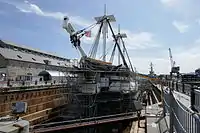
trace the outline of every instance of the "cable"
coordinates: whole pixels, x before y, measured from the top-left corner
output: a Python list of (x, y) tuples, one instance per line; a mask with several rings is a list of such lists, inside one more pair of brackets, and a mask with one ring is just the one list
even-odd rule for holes
[(117, 46), (122, 58), (123, 62), (125, 66), (125, 67), (129, 69), (129, 68), (125, 59), (118, 43), (117, 37), (116, 39), (114, 32), (110, 23), (108, 19), (105, 20), (107, 21), (112, 34), (115, 41), (115, 43)]
[(123, 45), (123, 47), (125, 51), (130, 64), (132, 71), (133, 72), (134, 72), (131, 61), (129, 57), (128, 53), (123, 40), (122, 37), (120, 37)]
[(96, 52), (99, 44), (99, 42), (101, 31), (103, 24), (104, 23), (102, 23), (99, 28), (98, 32), (93, 43), (93, 45), (90, 50), (89, 52), (89, 56), (93, 58), (97, 57), (96, 56)]
[(111, 45), (107, 50), (106, 54), (101, 56), (100, 59), (101, 59), (107, 55), (109, 51), (112, 47), (114, 45)]
[(89, 26), (81, 30), (83, 31), (87, 29), (91, 29), (95, 27), (97, 24), (98, 23), (93, 23), (95, 24), (92, 24)]

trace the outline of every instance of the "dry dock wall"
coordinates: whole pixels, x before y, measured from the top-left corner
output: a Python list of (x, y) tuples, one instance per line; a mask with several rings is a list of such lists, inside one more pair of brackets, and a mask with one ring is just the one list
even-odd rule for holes
[(3, 116), (10, 115), (11, 113), (11, 106), (13, 102), (20, 101), (27, 102), (27, 106), (28, 106), (26, 114), (22, 115), (22, 118), (29, 121), (31, 125), (39, 123), (45, 120), (49, 119), (53, 116), (55, 116), (59, 114), (59, 110), (53, 110), (62, 106), (67, 106), (70, 100), (70, 95), (69, 95), (67, 87), (62, 87), (54, 86), (56, 87), (50, 86), (52, 87), (44, 87), (39, 89), (33, 88), (35, 89), (24, 90), (5, 92), (0, 92), (0, 117)]

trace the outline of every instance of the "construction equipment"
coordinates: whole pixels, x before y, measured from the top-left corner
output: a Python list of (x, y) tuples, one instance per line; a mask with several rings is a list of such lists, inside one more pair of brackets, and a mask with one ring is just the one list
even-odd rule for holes
[(178, 78), (179, 76), (180, 67), (179, 66), (175, 66), (175, 61), (173, 59), (171, 50), (169, 47), (169, 55), (171, 66), (170, 76), (172, 79), (173, 74), (176, 74), (177, 76)]

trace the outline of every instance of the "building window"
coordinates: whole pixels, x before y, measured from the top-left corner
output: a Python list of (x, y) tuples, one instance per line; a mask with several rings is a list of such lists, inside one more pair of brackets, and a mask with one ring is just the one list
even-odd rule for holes
[(36, 59), (34, 58), (31, 59), (34, 61), (36, 61)]
[(51, 61), (47, 60), (43, 60), (46, 65), (51, 65)]
[(14, 47), (13, 50), (15, 51), (19, 51), (17, 50), (19, 49)]
[(4, 46), (0, 44), (0, 48), (4, 48)]
[(21, 59), (23, 58), (19, 55), (16, 56)]
[(0, 73), (0, 81), (5, 81), (6, 79), (6, 74), (4, 73)]
[(32, 73), (27, 73), (26, 80), (28, 81), (32, 80)]

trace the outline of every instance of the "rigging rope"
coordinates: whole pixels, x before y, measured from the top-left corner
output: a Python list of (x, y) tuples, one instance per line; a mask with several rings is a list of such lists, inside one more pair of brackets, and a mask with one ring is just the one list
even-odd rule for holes
[[(101, 59), (107, 55), (108, 55), (109, 50), (111, 49), (113, 45), (111, 45), (107, 50), (106, 54), (101, 56), (100, 55), (100, 59)], [(115, 45), (114, 44), (114, 46), (115, 46)]]
[(98, 32), (93, 43), (93, 45), (90, 50), (89, 52), (89, 56), (93, 58), (97, 57), (96, 56), (97, 49), (99, 44), (99, 41), (100, 37), (103, 24), (104, 23), (102, 23), (99, 28)]
[(90, 29), (94, 28), (97, 24), (98, 23), (93, 23), (95, 24), (92, 24), (89, 26), (83, 29), (83, 30)]
[(127, 50), (125, 46), (125, 44), (122, 38), (123, 37), (120, 37), (122, 42), (123, 47), (127, 56), (128, 60), (129, 61), (132, 72), (134, 72), (132, 64), (129, 56)]

